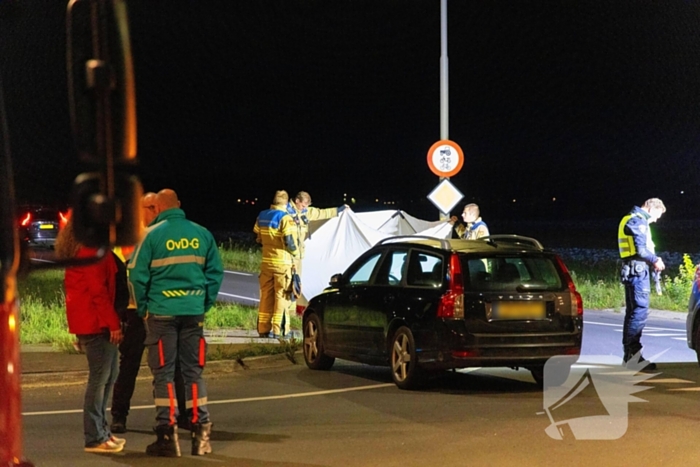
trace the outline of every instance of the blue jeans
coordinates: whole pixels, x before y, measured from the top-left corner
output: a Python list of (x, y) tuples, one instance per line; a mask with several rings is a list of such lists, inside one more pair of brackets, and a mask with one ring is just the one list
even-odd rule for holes
[(158, 426), (175, 424), (179, 413), (178, 405), (175, 399), (175, 386), (174, 382), (176, 362), (179, 358), (180, 367), (185, 386), (185, 396), (188, 418), (193, 423), (209, 423), (209, 412), (207, 406), (207, 389), (202, 375), (206, 356), (206, 343), (203, 333), (204, 314), (189, 316), (167, 316), (150, 314), (145, 322), (147, 335), (145, 343), (148, 350), (148, 363), (153, 375), (154, 394), (156, 409), (156, 422)]
[(623, 336), (622, 340), (624, 353), (624, 360), (626, 361), (634, 355), (642, 350), (641, 336), (647, 320), (650, 300), (650, 275), (648, 267), (642, 271), (623, 282), (625, 290), (625, 303), (626, 307), (623, 328)]
[(106, 415), (109, 397), (118, 373), (118, 347), (109, 342), (109, 334), (90, 334), (86, 335), (77, 335), (81, 347), (85, 352), (88, 361), (89, 375), (84, 398), (83, 416), (85, 447), (93, 447), (105, 442), (111, 437)]

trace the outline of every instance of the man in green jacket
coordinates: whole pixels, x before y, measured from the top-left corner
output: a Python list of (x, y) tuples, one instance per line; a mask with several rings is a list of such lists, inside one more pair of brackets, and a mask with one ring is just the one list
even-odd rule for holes
[(173, 457), (180, 457), (176, 422), (178, 414), (174, 383), (175, 366), (178, 358), (185, 385), (188, 414), (192, 428), (192, 455), (201, 455), (212, 452), (209, 440), (212, 425), (207, 406), (207, 389), (202, 375), (206, 354), (206, 343), (203, 333), (204, 314), (214, 305), (223, 277), (223, 267), (215, 240), (207, 229), (187, 219), (175, 192), (165, 188), (157, 194), (156, 205), (158, 214), (146, 231), (145, 237), (136, 249), (129, 264), (129, 277), (139, 316), (144, 317), (147, 333), (145, 344), (148, 349), (148, 363), (154, 378), (154, 391), (156, 410), (156, 441), (147, 447), (146, 452), (151, 455)]

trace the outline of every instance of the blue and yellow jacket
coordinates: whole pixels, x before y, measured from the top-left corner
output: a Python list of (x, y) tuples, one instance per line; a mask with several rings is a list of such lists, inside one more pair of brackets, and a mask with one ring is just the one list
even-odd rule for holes
[(202, 314), (209, 310), (215, 302), (223, 277), (223, 267), (217, 246), (212, 234), (205, 228), (186, 219), (184, 211), (178, 208), (172, 208), (161, 212), (146, 230), (145, 236), (134, 252), (128, 265), (130, 285), (137, 305), (138, 314), (145, 317), (147, 313), (161, 315), (180, 316)]
[(268, 209), (260, 212), (253, 229), (257, 242), (262, 245), (262, 265), (269, 269), (283, 271), (292, 267), (294, 259), (299, 258), (299, 252), (297, 236), (297, 228), (292, 218), (286, 211), (284, 205), (273, 205)]

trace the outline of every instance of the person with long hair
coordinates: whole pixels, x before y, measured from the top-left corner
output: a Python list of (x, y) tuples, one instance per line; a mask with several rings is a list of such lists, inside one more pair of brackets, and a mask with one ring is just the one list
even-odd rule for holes
[(89, 373), (84, 399), (83, 416), (85, 451), (97, 453), (116, 453), (122, 450), (126, 441), (111, 434), (106, 416), (107, 402), (118, 373), (118, 345), (122, 339), (121, 323), (114, 306), (117, 268), (112, 254), (108, 251), (98, 260), (99, 249), (83, 246), (75, 236), (72, 216), (59, 234), (55, 245), (56, 259), (69, 260), (94, 258), (96, 260), (80, 265), (66, 267), (64, 281), (66, 308), (69, 332), (76, 335), (81, 350), (85, 352), (88, 361)]

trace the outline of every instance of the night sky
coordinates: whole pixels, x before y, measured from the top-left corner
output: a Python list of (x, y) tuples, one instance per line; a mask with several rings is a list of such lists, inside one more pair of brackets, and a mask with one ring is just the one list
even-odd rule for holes
[[(252, 226), (256, 212), (267, 207), (275, 189), (310, 191), (316, 206), (336, 206), (354, 197), (356, 210), (399, 207), (422, 218), (437, 217), (437, 210), (425, 198), (438, 181), (426, 164), (427, 149), (440, 138), (440, 2), (402, 0), (332, 1), (128, 0), (137, 89), (140, 172), (146, 190), (174, 187), (190, 217), (212, 227)], [(661, 197), (667, 203), (669, 219), (698, 218), (700, 130), (700, 3), (687, 1), (605, 0), (567, 2), (449, 0), (450, 136), (465, 152), (465, 167), (450, 180), (466, 195), (463, 202), (478, 201), (485, 218), (581, 219), (616, 218), (651, 196)], [(65, 201), (78, 167), (69, 128), (65, 63), (65, 3), (52, 0), (0, 0), (0, 64), (5, 85), (18, 194), (22, 201)], [(236, 200), (257, 199), (259, 204), (240, 210)]]

